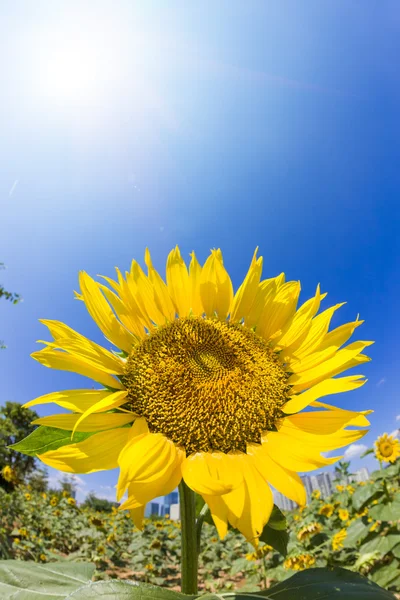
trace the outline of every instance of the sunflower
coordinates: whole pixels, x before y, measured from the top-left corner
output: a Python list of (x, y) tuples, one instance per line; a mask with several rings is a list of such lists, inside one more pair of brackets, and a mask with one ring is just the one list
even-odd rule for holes
[(394, 438), (394, 436), (385, 433), (375, 441), (375, 454), (376, 458), (380, 461), (384, 461), (394, 463), (400, 455), (400, 443), (398, 439)]
[(347, 538), (347, 533), (346, 529), (343, 528), (333, 536), (332, 541), (332, 548), (335, 552), (343, 547), (344, 540)]
[[(121, 508), (128, 509), (135, 523), (141, 528), (146, 503), (156, 497), (170, 493), (183, 479), (187, 486), (202, 496), (209, 507), (220, 536), (224, 538), (229, 522), (251, 540), (257, 540), (270, 516), (274, 502), (270, 485), (300, 505), (306, 503), (306, 492), (298, 473), (330, 465), (338, 459), (320, 455), (359, 440), (367, 431), (347, 428), (369, 426), (366, 412), (343, 410), (319, 401), (322, 397), (359, 388), (365, 383), (364, 375), (336, 376), (369, 360), (362, 351), (373, 342), (359, 341), (344, 345), (362, 321), (356, 320), (329, 331), (330, 320), (341, 304), (336, 304), (317, 315), (323, 298), (318, 285), (315, 295), (298, 308), (300, 282), (285, 282), (284, 274), (261, 281), (262, 261), (256, 251), (244, 280), (235, 294), (220, 251), (213, 249), (202, 267), (193, 252), (188, 269), (177, 246), (168, 256), (165, 282), (156, 270), (146, 249), (147, 276), (135, 260), (124, 276), (117, 268), (117, 279), (103, 278), (104, 283), (95, 282), (86, 272), (79, 273), (80, 291), (77, 295), (114, 349), (105, 349), (59, 321), (43, 320), (54, 339), (32, 357), (47, 367), (75, 372), (99, 383), (102, 389), (76, 389), (46, 394), (24, 406), (53, 403), (73, 412), (36, 419), (33, 423), (72, 431), (71, 444), (38, 456), (47, 465), (70, 473), (87, 473), (119, 467), (117, 500), (128, 494)], [(86, 432), (86, 439), (73, 443), (74, 432)], [(309, 405), (314, 410), (303, 412)]]
[(339, 517), (340, 520), (344, 521), (348, 521), (349, 519), (349, 513), (347, 509), (339, 509), (338, 513)]
[(311, 567), (315, 564), (316, 560), (314, 556), (310, 554), (299, 554), (286, 558), (284, 562), (284, 566), (286, 569), (299, 570), (303, 570)]
[(8, 482), (12, 482), (16, 480), (16, 476), (14, 471), (9, 465), (5, 465), (1, 470), (1, 474), (4, 480)]
[(327, 517), (331, 517), (334, 511), (334, 505), (333, 505), (329, 503), (328, 504), (324, 504), (319, 510), (319, 514)]
[(322, 527), (319, 523), (315, 522), (309, 524), (304, 526), (299, 530), (297, 534), (297, 538), (299, 541), (303, 541), (312, 536), (322, 531)]

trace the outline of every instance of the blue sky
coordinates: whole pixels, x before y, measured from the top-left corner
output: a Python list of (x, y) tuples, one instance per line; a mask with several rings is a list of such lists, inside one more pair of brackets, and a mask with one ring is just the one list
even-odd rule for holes
[[(398, 232), (400, 177), (399, 115), (400, 79), (396, 58), (400, 43), (400, 9), (397, 1), (339, 0), (217, 2), (75, 2), (43, 0), (34, 4), (19, 0), (0, 6), (1, 95), (0, 100), (0, 258), (9, 268), (0, 274), (3, 285), (22, 294), (24, 302), (17, 306), (0, 304), (0, 336), (9, 347), (0, 354), (0, 399), (24, 402), (51, 391), (89, 385), (79, 376), (45, 369), (29, 357), (46, 333), (38, 318), (59, 319), (101, 343), (103, 339), (81, 304), (73, 299), (79, 269), (112, 276), (114, 267), (128, 268), (132, 258), (142, 259), (146, 245), (150, 247), (156, 266), (163, 270), (168, 251), (178, 243), (184, 256), (194, 249), (203, 261), (211, 247), (220, 247), (236, 287), (245, 273), (256, 245), (260, 246), (266, 278), (285, 271), (289, 279), (301, 279), (303, 300), (312, 295), (318, 282), (329, 293), (324, 306), (347, 301), (334, 320), (335, 326), (360, 314), (366, 323), (358, 330), (359, 338), (376, 340), (370, 351), (373, 361), (361, 369), (370, 381), (362, 388), (339, 397), (341, 407), (373, 410), (371, 432), (361, 443), (371, 445), (377, 434), (396, 429), (396, 415), (400, 414), (396, 376), (399, 369), (398, 348), (399, 247)], [(83, 476), (81, 488), (112, 496), (117, 473)], [(374, 469), (373, 458), (362, 462), (355, 458), (354, 467), (365, 464)], [(45, 406), (39, 414), (55, 412)]]

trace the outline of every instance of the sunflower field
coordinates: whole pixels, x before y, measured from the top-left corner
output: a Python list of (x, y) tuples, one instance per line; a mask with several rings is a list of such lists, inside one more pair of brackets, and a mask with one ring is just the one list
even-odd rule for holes
[[(283, 581), (301, 571), (304, 578), (309, 568), (318, 567), (343, 568), (363, 575), (380, 586), (395, 593), (400, 591), (400, 459), (393, 464), (373, 473), (370, 482), (337, 486), (334, 495), (323, 499), (316, 491), (307, 507), (283, 514), (275, 508), (275, 520), (257, 551), (236, 530), (230, 529), (225, 539), (220, 540), (211, 520), (203, 524), (199, 569), (202, 592), (257, 592)], [(164, 586), (174, 590), (180, 590), (180, 569), (181, 553), (180, 522), (167, 519), (146, 519), (143, 532), (135, 528), (127, 512), (113, 507), (110, 512), (101, 512), (79, 505), (67, 492), (56, 494), (35, 492), (26, 485), (21, 485), (8, 494), (0, 488), (0, 563), (10, 565), (9, 559), (35, 562), (37, 566), (58, 568), (65, 562), (64, 568), (86, 569), (85, 577), (97, 580), (130, 580)]]

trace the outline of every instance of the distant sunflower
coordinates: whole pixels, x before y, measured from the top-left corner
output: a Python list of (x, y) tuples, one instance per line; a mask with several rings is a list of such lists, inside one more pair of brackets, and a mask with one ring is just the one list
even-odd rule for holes
[[(129, 495), (120, 508), (129, 509), (135, 523), (141, 527), (146, 503), (156, 497), (170, 493), (183, 479), (190, 488), (201, 495), (208, 504), (221, 538), (227, 533), (228, 521), (250, 540), (255, 542), (269, 518), (274, 502), (269, 484), (302, 506), (307, 496), (298, 472), (310, 471), (336, 462), (337, 458), (320, 455), (359, 440), (367, 431), (345, 427), (367, 427), (366, 413), (342, 410), (318, 401), (321, 397), (358, 388), (366, 382), (362, 375), (334, 377), (370, 359), (361, 352), (373, 342), (359, 341), (342, 347), (362, 322), (357, 320), (329, 331), (330, 320), (341, 304), (334, 305), (316, 316), (324, 295), (317, 286), (316, 295), (297, 308), (301, 283), (294, 281), (285, 282), (284, 274), (261, 281), (262, 259), (255, 253), (246, 277), (235, 294), (220, 251), (214, 249), (201, 267), (193, 252), (188, 269), (177, 246), (167, 257), (166, 283), (155, 269), (146, 249), (147, 276), (135, 260), (125, 278), (117, 268), (117, 280), (103, 278), (108, 285), (96, 282), (83, 271), (79, 277), (81, 290), (78, 296), (107, 339), (120, 351), (109, 351), (58, 321), (43, 320), (55, 340), (32, 356), (46, 367), (76, 372), (102, 384), (104, 389), (79, 389), (51, 393), (29, 402), (26, 406), (52, 402), (74, 412), (41, 418), (33, 423), (72, 431), (96, 433), (84, 440), (38, 456), (45, 464), (67, 472), (86, 473), (120, 467), (116, 499)], [(308, 405), (317, 410), (302, 412)]]
[(347, 536), (347, 529), (343, 528), (333, 536), (332, 541), (332, 548), (335, 552), (336, 551), (342, 548), (345, 540)]
[(375, 452), (376, 458), (380, 461), (384, 461), (394, 463), (400, 455), (400, 442), (395, 438), (391, 435), (385, 433), (375, 441)]

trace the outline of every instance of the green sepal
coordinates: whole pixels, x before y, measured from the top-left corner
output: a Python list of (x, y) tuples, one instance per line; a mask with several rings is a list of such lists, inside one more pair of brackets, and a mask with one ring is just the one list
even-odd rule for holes
[(73, 442), (72, 439), (72, 432), (56, 428), (44, 426), (39, 426), (28, 436), (22, 440), (8, 447), (14, 450), (33, 457), (44, 453), (51, 450), (55, 450), (63, 446), (83, 441), (97, 432), (75, 432)]

